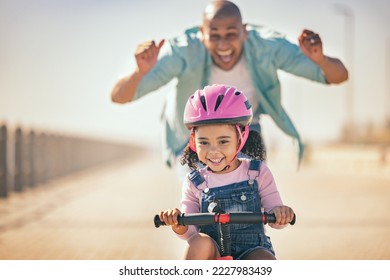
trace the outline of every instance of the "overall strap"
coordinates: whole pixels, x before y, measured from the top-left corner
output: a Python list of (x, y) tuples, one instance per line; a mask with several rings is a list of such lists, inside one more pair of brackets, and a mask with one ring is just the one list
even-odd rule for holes
[(259, 177), (260, 173), (260, 169), (262, 161), (260, 160), (251, 160), (250, 163), (248, 172), (249, 180), (255, 180)]
[(250, 163), (249, 170), (260, 170), (261, 161), (259, 160), (251, 160)]
[(196, 170), (192, 170), (188, 176), (189, 180), (194, 184), (194, 186), (198, 188), (205, 180), (201, 175), (199, 171), (200, 170), (194, 169)]

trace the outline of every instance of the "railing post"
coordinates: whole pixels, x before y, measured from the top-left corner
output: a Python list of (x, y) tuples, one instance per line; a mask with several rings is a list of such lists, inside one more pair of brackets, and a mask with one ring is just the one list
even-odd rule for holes
[(22, 144), (23, 142), (22, 159), (22, 172), (23, 170), (22, 178), (22, 182), (24, 187), (31, 186), (32, 184), (32, 146), (31, 135), (30, 133), (25, 131), (23, 134), (23, 139)]
[(20, 192), (23, 190), (23, 169), (22, 165), (23, 159), (22, 161), (23, 149), (24, 149), (23, 144), (23, 135), (22, 130), (21, 128), (17, 128), (15, 132), (15, 139), (14, 143), (15, 150), (14, 181), (14, 187), (15, 191)]
[(37, 143), (36, 139), (36, 135), (34, 131), (35, 130), (31, 130), (29, 134), (30, 148), (30, 184), (31, 186), (35, 186), (37, 183), (37, 178), (38, 174), (37, 169), (37, 158), (38, 156), (36, 150)]
[(8, 196), (7, 172), (7, 129), (6, 125), (2, 125), (0, 128), (0, 198), (4, 198)]
[(39, 141), (38, 147), (39, 165), (39, 184), (43, 184), (47, 182), (48, 180), (48, 175), (49, 175), (48, 171), (50, 167), (49, 164), (49, 158), (50, 160), (48, 153), (49, 149), (48, 142), (48, 136), (46, 132), (41, 132), (38, 137)]

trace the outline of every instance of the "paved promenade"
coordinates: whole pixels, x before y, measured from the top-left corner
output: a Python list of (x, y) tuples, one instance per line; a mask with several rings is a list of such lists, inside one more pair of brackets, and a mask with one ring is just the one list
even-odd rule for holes
[[(51, 182), (20, 193), (13, 193), (9, 198), (0, 200), (0, 259), (37, 260), (119, 260), (182, 259), (184, 242), (174, 236), (169, 228), (154, 228), (153, 217), (159, 210), (177, 206), (180, 199), (180, 185), (174, 173), (163, 165), (159, 153), (146, 151), (134, 158), (111, 165), (97, 168)], [(332, 259), (390, 260), (390, 164), (382, 161), (375, 149), (359, 148), (344, 148), (314, 150), (298, 172), (294, 164), (297, 158), (275, 154), (268, 163), (273, 173), (285, 203), (293, 207), (297, 214), (297, 225), (282, 230), (268, 229), (279, 259), (289, 260)]]

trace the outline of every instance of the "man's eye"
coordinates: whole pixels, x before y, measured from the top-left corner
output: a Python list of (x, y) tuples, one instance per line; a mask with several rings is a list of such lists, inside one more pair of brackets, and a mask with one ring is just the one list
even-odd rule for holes
[(229, 34), (226, 36), (227, 40), (234, 40), (238, 38), (238, 34), (234, 33), (230, 33), (232, 34)]
[(212, 41), (216, 41), (220, 40), (220, 36), (218, 35), (210, 35), (210, 40)]

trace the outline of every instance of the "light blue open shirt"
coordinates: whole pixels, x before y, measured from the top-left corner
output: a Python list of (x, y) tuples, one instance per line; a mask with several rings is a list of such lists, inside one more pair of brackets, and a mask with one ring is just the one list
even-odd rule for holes
[[(198, 89), (208, 85), (212, 63), (211, 55), (200, 40), (198, 26), (185, 31), (183, 35), (171, 39), (160, 52), (159, 60), (155, 66), (142, 80), (138, 88), (134, 99), (137, 99), (157, 89), (171, 81), (172, 79), (177, 78), (176, 90), (168, 94), (162, 115), (163, 131), (165, 139), (164, 158), (169, 166), (175, 161), (188, 142), (189, 132), (183, 124), (183, 113), (188, 97)], [(282, 131), (296, 139), (299, 147), (298, 151), (300, 160), (303, 154), (303, 145), (296, 129), (281, 104), (281, 94), (280, 83), (277, 73), (278, 69), (318, 82), (326, 83), (322, 69), (303, 54), (298, 46), (288, 41), (281, 34), (261, 26), (247, 25), (248, 35), (243, 50), (249, 68), (249, 72), (259, 101), (259, 109), (255, 114), (268, 114)]]

